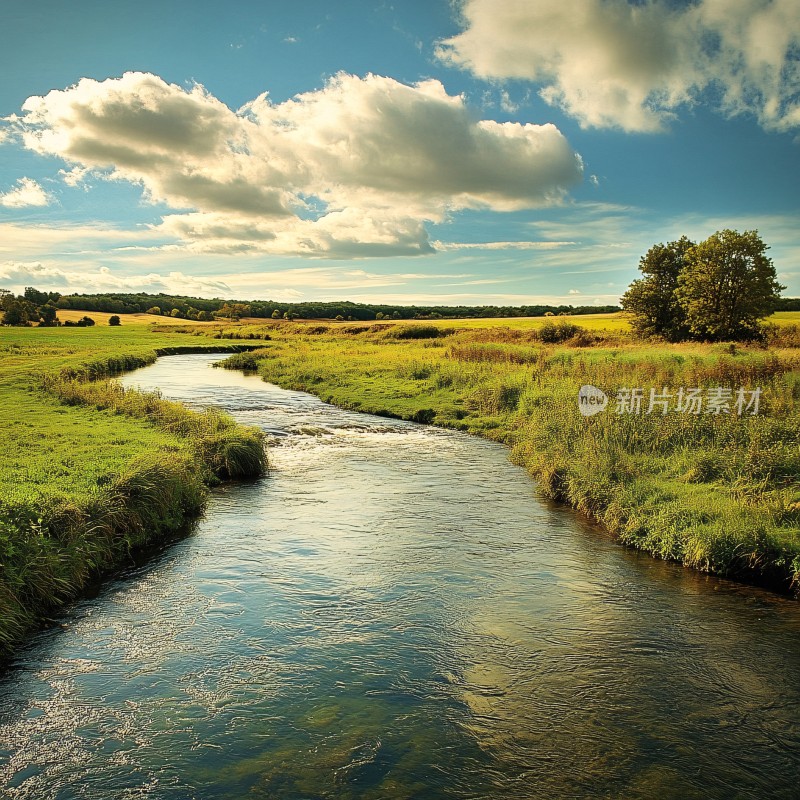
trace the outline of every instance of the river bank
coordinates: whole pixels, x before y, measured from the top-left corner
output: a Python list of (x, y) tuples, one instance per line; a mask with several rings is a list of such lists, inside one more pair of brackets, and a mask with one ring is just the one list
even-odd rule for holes
[[(796, 347), (642, 344), (616, 333), (599, 337), (595, 332), (569, 329), (564, 341), (546, 342), (538, 332), (496, 326), (456, 331), (444, 323), (415, 326), (361, 326), (277, 325), (261, 329), (270, 339), (262, 349), (230, 359), (230, 367), (255, 369), (264, 379), (285, 387), (307, 391), (341, 407), (463, 430), (508, 444), (515, 462), (525, 466), (547, 497), (565, 502), (600, 523), (623, 544), (695, 569), (796, 595), (800, 571), (800, 352)], [(578, 389), (587, 383), (605, 390), (609, 399), (605, 412), (587, 419), (578, 412)], [(726, 407), (680, 412), (674, 404), (693, 389), (708, 401), (716, 393), (728, 398)], [(639, 406), (618, 414), (613, 406), (620, 390), (640, 392)], [(650, 391), (673, 406), (648, 414), (647, 404)], [(736, 409), (735, 397), (752, 398), (756, 389), (760, 407)], [(241, 336), (259, 338), (259, 329), (243, 327)], [(220, 332), (227, 340), (236, 336), (235, 328)]]
[(107, 379), (121, 372), (152, 363), (161, 354), (206, 350), (236, 353), (247, 345), (192, 342), (136, 329), (28, 329), (0, 329), (0, 525), (0, 657), (7, 657), (28, 633), (105, 575), (131, 562), (132, 553), (173, 535), (203, 508), (208, 486), (224, 479), (260, 475), (266, 463), (261, 432), (240, 426), (224, 413), (191, 411), (156, 395), (122, 390)]

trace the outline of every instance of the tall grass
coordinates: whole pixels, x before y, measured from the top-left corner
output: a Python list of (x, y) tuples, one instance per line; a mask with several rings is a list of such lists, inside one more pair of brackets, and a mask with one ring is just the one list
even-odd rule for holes
[(0, 506), (0, 651), (8, 652), (30, 626), (79, 594), (97, 576), (123, 563), (133, 551), (177, 532), (189, 517), (200, 511), (206, 494), (194, 460), (183, 454), (167, 456), (144, 456), (130, 463), (126, 471), (115, 476), (89, 496), (78, 500), (56, 496), (44, 507), (33, 505)]

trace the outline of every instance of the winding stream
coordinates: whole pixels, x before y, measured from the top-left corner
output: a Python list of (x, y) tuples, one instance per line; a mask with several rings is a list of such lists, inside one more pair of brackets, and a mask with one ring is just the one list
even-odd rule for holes
[(209, 367), (218, 356), (173, 356), (123, 378), (126, 384), (161, 388), (167, 397), (198, 405), (217, 405), (270, 433), (272, 473), (265, 479), (215, 489), (204, 517), (188, 536), (71, 608), (61, 625), (40, 633), (0, 679), (0, 797), (37, 800), (98, 799), (335, 798), (796, 798), (800, 796), (800, 603), (703, 576), (626, 551), (566, 509), (542, 504), (524, 471), (510, 464), (504, 447), (464, 435), (335, 409), (307, 394), (285, 391), (252, 377)]

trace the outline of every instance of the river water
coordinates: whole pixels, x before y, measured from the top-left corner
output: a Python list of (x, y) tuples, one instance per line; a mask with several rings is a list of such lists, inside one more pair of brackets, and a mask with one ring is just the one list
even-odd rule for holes
[(270, 476), (217, 489), (192, 533), (71, 608), (58, 625), (37, 635), (0, 680), (0, 796), (35, 800), (165, 798), (170, 800), (376, 798), (800, 798), (800, 603), (710, 578), (624, 550), (568, 510), (541, 503), (526, 472), (510, 464), (504, 447), (464, 435), (335, 409), (304, 393), (286, 391), (243, 374), (210, 368), (218, 356), (172, 356), (123, 379), (193, 405), (221, 407), (270, 434)]

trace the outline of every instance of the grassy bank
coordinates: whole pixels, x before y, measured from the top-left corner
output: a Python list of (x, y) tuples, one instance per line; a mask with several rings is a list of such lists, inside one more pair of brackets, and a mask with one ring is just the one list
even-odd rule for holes
[[(339, 406), (457, 428), (507, 443), (515, 460), (529, 470), (547, 496), (566, 502), (605, 525), (623, 543), (700, 570), (768, 585), (783, 591), (796, 591), (800, 572), (800, 351), (796, 347), (764, 348), (727, 345), (641, 345), (618, 330), (574, 331), (561, 342), (544, 342), (541, 330), (496, 325), (458, 329), (447, 322), (417, 327), (361, 325), (349, 331), (315, 324), (272, 326), (262, 349), (230, 359), (231, 367), (256, 369), (266, 379), (286, 387), (309, 391)], [(655, 389), (702, 388), (761, 389), (759, 414), (716, 413), (614, 413), (615, 392), (625, 388)], [(606, 411), (588, 419), (578, 414), (577, 393), (582, 384), (592, 384), (608, 392), (612, 402)], [(256, 338), (257, 329), (242, 328), (242, 335)]]
[(207, 485), (222, 478), (257, 475), (266, 467), (260, 433), (237, 425), (230, 417), (213, 412), (197, 413), (154, 395), (123, 389), (108, 380), (113, 374), (152, 362), (159, 354), (204, 348), (223, 349), (218, 340), (151, 333), (146, 327), (96, 328), (61, 328), (0, 329), (0, 592), (0, 653), (7, 654), (31, 627), (77, 595), (99, 575), (129, 561), (131, 552), (173, 533), (202, 508)]

